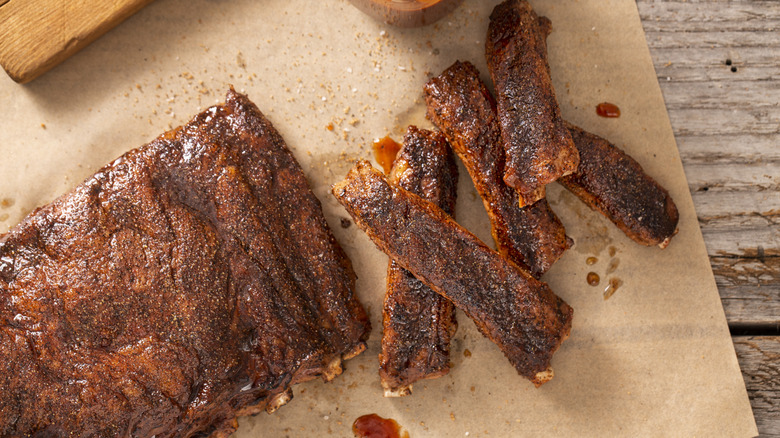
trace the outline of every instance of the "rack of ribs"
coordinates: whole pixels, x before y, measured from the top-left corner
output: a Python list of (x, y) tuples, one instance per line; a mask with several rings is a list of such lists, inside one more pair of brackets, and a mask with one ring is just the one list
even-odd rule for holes
[(341, 372), (341, 360), (363, 352), (370, 328), (366, 313), (354, 294), (355, 275), (349, 260), (336, 242), (301, 169), (276, 130), (247, 97), (230, 90), (225, 104), (211, 107), (181, 127), (119, 157), (69, 193), (36, 210), (0, 240), (0, 436), (112, 436), (155, 437), (226, 436), (236, 430), (236, 416), (274, 410), (291, 398), (290, 385), (320, 376), (327, 380)]
[(643, 245), (665, 248), (676, 233), (679, 216), (676, 206), (668, 192), (643, 171), (641, 165), (615, 145), (600, 137), (571, 124), (567, 124), (581, 157), (578, 169), (575, 173), (561, 178), (559, 182), (594, 210), (598, 211), (608, 218), (631, 239)]
[(553, 293), (548, 286), (489, 248), (435, 205), (391, 183), (367, 162), (359, 161), (344, 180), (333, 186), (333, 194), (353, 218), (355, 222), (383, 252), (437, 293), (445, 297), (470, 317), (484, 336), (496, 343), (519, 373), (539, 386), (553, 377), (550, 362), (553, 354), (568, 336), (571, 328), (572, 308)]
[(424, 87), (428, 118), (443, 132), (468, 171), (481, 198), (490, 220), (492, 234), (499, 252), (520, 266), (527, 269), (537, 278), (544, 274), (572, 243), (567, 237), (563, 226), (544, 198), (526, 207), (519, 207), (519, 194), (503, 182), (505, 157), (501, 142), (495, 101), (480, 78), (477, 70), (471, 63), (457, 61), (440, 75), (430, 80)]
[[(379, 372), (385, 396), (401, 396), (410, 394), (413, 383), (418, 380), (440, 377), (449, 371), (449, 356), (450, 340), (456, 329), (455, 310), (453, 304), (434, 292), (391, 259), (388, 266), (387, 287), (383, 310), (383, 322), (382, 351), (379, 358), (380, 368)], [(388, 177), (391, 182), (435, 204), (449, 215), (453, 216), (457, 192), (458, 173), (454, 157), (442, 134), (410, 126)]]
[(539, 18), (526, 0), (508, 0), (496, 6), (491, 14), (486, 43), (486, 57), (490, 74), (495, 86), (502, 141), (506, 156), (506, 166), (503, 177), (506, 184), (518, 190), (521, 206), (530, 205), (545, 196), (545, 185), (576, 170), (579, 160), (577, 151), (561, 116), (550, 75), (547, 57), (546, 35), (551, 29), (550, 21), (544, 17)]

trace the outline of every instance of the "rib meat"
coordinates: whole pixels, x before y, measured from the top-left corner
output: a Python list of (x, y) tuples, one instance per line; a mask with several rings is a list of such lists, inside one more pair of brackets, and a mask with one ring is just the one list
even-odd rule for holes
[(350, 263), (334, 238), (300, 168), (277, 131), (247, 98), (230, 90), (225, 104), (210, 108), (185, 125), (115, 160), (69, 193), (34, 212), (0, 240), (0, 436), (88, 437), (153, 437), (227, 436), (236, 429), (236, 416), (275, 409), (291, 398), (290, 385), (320, 375), (327, 380), (339, 373), (341, 360), (362, 352), (370, 328), (366, 314), (353, 293), (355, 277)]
[(560, 221), (544, 198), (527, 207), (520, 207), (518, 193), (503, 182), (505, 157), (500, 141), (500, 131), (493, 98), (479, 77), (479, 73), (471, 63), (458, 61), (438, 76), (430, 80), (424, 87), (429, 119), (443, 132), (468, 171), (480, 196), (490, 219), (492, 234), (499, 252), (520, 266), (526, 268), (537, 278), (547, 271), (571, 244)]
[(361, 161), (350, 171), (345, 180), (335, 185), (333, 191), (334, 195), (378, 247), (429, 287), (452, 302), (472, 319), (483, 334), (497, 344), (520, 374), (538, 386), (553, 377), (550, 362), (553, 354), (570, 332), (573, 310), (546, 285), (490, 249), (438, 207), (411, 193), (391, 184), (365, 161)]
[[(409, 394), (413, 383), (418, 380), (440, 377), (449, 371), (449, 356), (450, 340), (456, 329), (455, 310), (451, 302), (434, 292), (391, 259), (388, 266), (387, 283), (387, 292), (384, 300), (382, 350), (380, 357), (380, 376), (385, 396), (400, 396)], [(388, 179), (395, 184), (437, 205), (452, 217), (454, 213), (457, 190), (458, 173), (454, 157), (442, 134), (410, 126), (404, 138), (403, 146), (398, 153)]]
[(495, 7), (491, 15), (486, 43), (486, 56), (490, 74), (495, 85), (501, 134), (506, 156), (506, 168), (503, 176), (505, 183), (519, 191), (521, 206), (529, 205), (545, 196), (545, 185), (576, 170), (579, 160), (577, 152), (560, 113), (551, 78), (547, 58), (546, 35), (551, 28), (549, 20), (545, 17), (539, 18), (526, 0), (507, 0)]
[(643, 171), (641, 165), (615, 145), (574, 125), (567, 124), (580, 154), (581, 159), (579, 167), (575, 173), (559, 179), (560, 183), (593, 209), (600, 212), (614, 223), (629, 237), (642, 245), (666, 247), (676, 232), (679, 215), (675, 204), (667, 191)]

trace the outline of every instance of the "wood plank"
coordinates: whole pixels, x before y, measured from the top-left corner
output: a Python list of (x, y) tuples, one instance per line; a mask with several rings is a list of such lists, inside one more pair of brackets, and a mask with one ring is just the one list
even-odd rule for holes
[[(777, 302), (778, 298), (776, 284), (758, 288), (754, 285), (744, 287), (731, 285), (723, 288), (724, 292), (721, 297), (724, 304), (724, 310), (727, 318), (739, 319), (739, 323), (732, 323), (732, 327), (736, 330), (747, 327), (751, 333), (758, 328), (762, 332), (771, 332), (772, 328), (777, 326), (779, 320), (767, 321), (762, 315), (773, 309), (776, 314), (780, 307)], [(716, 281), (720, 280), (716, 276)]]
[[(732, 258), (742, 258), (748, 260), (758, 257), (760, 253), (773, 255), (771, 257), (777, 257), (777, 248), (768, 244), (764, 244), (757, 240), (749, 240), (745, 239), (745, 235), (754, 235), (760, 238), (766, 238), (768, 242), (777, 237), (777, 230), (766, 231), (768, 227), (762, 228), (741, 228), (730, 231), (704, 232), (705, 238), (710, 240), (705, 242), (707, 242), (707, 249), (711, 259), (720, 256), (726, 256)], [(768, 322), (772, 323), (778, 319), (778, 313), (767, 311), (760, 314), (748, 315), (744, 316), (753, 320), (757, 318), (763, 318)], [(778, 282), (767, 284), (769, 286), (778, 287)], [(741, 323), (741, 319), (728, 322)]]
[(747, 47), (754, 48), (773, 48), (778, 46), (778, 40), (770, 38), (768, 34), (776, 32), (776, 30), (728, 31), (717, 30), (697, 31), (696, 32), (686, 29), (684, 40), (675, 32), (662, 31), (650, 32), (647, 35), (648, 46), (655, 49), (694, 48), (700, 49), (729, 48), (739, 49)]
[[(745, 80), (769, 80), (779, 78), (774, 56), (780, 48), (780, 41), (777, 37), (779, 27), (775, 25), (768, 25), (760, 29), (753, 28), (732, 30), (726, 30), (721, 22), (704, 22), (698, 24), (707, 28), (695, 30), (696, 25), (689, 21), (678, 23), (674, 18), (687, 18), (683, 17), (656, 15), (643, 22), (646, 32), (646, 38), (652, 53), (659, 79), (673, 81), (729, 81), (734, 79)], [(723, 6), (707, 6), (714, 11), (734, 8)], [(745, 2), (731, 2), (739, 7)], [(777, 9), (776, 3), (768, 10)], [(661, 12), (649, 8), (648, 12)], [(652, 30), (654, 24), (661, 26)], [(730, 65), (725, 64), (727, 60), (731, 61)], [(766, 23), (760, 19), (757, 23)]]
[[(741, 231), (748, 231), (756, 235), (762, 233), (765, 238), (752, 240), (747, 243), (756, 243), (755, 248), (759, 246), (772, 248), (772, 238), (777, 239), (777, 230), (773, 227), (780, 219), (778, 210), (760, 213), (752, 211), (741, 214), (732, 214), (706, 217), (702, 216), (698, 218), (702, 226), (706, 238), (712, 241), (712, 246), (718, 248), (717, 252), (711, 252), (711, 256), (720, 256), (726, 254), (734, 256), (740, 256), (741, 250), (730, 242), (739, 242), (738, 238), (733, 237)], [(720, 238), (718, 234), (725, 234)]]
[(733, 339), (737, 357), (741, 367), (760, 435), (764, 437), (780, 437), (780, 377), (780, 337), (758, 337), (734, 336)]
[[(725, 60), (730, 58), (731, 54), (727, 53), (722, 53), (716, 57), (717, 61), (713, 62), (709, 67), (705, 69), (689, 66), (675, 64), (670, 61), (662, 63), (658, 62), (655, 63), (657, 75), (660, 83), (664, 83), (672, 81), (683, 82), (708, 81), (726, 81), (731, 80), (738, 76), (740, 80), (761, 81), (775, 81), (780, 79), (780, 73), (777, 68), (767, 65), (758, 66), (752, 65), (748, 68), (741, 68), (745, 65), (738, 65), (739, 69), (737, 72), (731, 72), (729, 67), (725, 66)], [(720, 62), (724, 64), (721, 66), (715, 66)]]
[[(777, 192), (780, 188), (780, 173), (778, 173), (780, 162), (771, 160), (762, 160), (754, 163), (741, 163), (737, 165), (730, 163), (717, 163), (705, 161), (691, 162), (686, 164), (685, 170), (688, 178), (689, 186), (697, 191), (713, 190), (710, 195), (724, 190), (739, 191), (749, 191), (759, 193), (767, 191)], [(774, 207), (780, 209), (780, 202)], [(737, 149), (740, 145), (734, 144)]]
[[(752, 54), (722, 49), (687, 49), (670, 49), (680, 53), (669, 52), (664, 54), (663, 60), (658, 59), (655, 64), (656, 72), (660, 82), (696, 82), (711, 81), (717, 84), (725, 83), (736, 80), (757, 82), (768, 81), (774, 81), (780, 78), (777, 69), (772, 69), (771, 59), (759, 57), (748, 58)], [(692, 65), (690, 58), (698, 58), (703, 66)], [(776, 49), (754, 49), (758, 51), (770, 52)]]
[[(725, 107), (736, 109), (747, 109), (777, 106), (780, 101), (780, 81), (770, 81), (762, 82), (742, 80), (736, 77), (732, 80), (716, 82), (712, 81), (690, 82), (672, 81), (664, 85), (666, 103), (668, 108), (718, 109)], [(761, 99), (756, 101), (756, 94), (761, 94)]]
[(698, 133), (691, 134), (682, 134), (676, 135), (679, 152), (685, 165), (705, 162), (715, 164), (727, 164), (740, 165), (767, 162), (780, 162), (780, 147), (778, 147), (778, 139), (776, 135), (771, 135), (751, 133), (740, 133), (712, 135), (708, 133)]
[[(658, 59), (664, 66), (667, 64), (701, 69), (708, 68), (718, 68), (731, 73), (730, 66), (726, 65), (725, 61), (730, 59), (733, 66), (743, 69), (758, 67), (769, 67), (776, 66), (776, 52), (765, 47), (714, 47), (710, 48), (683, 47), (658, 50)], [(766, 37), (777, 36), (776, 32), (767, 32)], [(726, 75), (730, 78), (738, 77), (738, 75)], [(777, 47), (776, 42), (771, 48)]]
[(697, 133), (705, 133), (713, 135), (745, 133), (762, 134), (780, 134), (780, 107), (763, 106), (754, 108), (720, 108), (703, 111), (701, 109), (688, 107), (682, 108), (667, 108), (675, 134), (689, 135)]
[(0, 42), (0, 64), (16, 82), (26, 83), (52, 68), (78, 51), (140, 9), (153, 0), (114, 0), (110, 1), (90, 0), (69, 0), (66, 4), (53, 0), (11, 0), (0, 6), (0, 35), (4, 35)]
[(709, 0), (693, 1), (638, 0), (637, 6), (646, 32), (690, 32), (709, 31), (717, 28), (723, 31), (771, 31), (780, 29), (780, 12), (776, 1), (769, 0), (759, 1), (738, 0), (727, 2), (721, 2)]
[[(742, 258), (726, 258), (712, 257), (712, 264), (716, 282), (721, 290), (721, 296), (726, 316), (731, 322), (731, 327), (745, 327), (758, 328), (764, 331), (770, 331), (780, 323), (780, 295), (778, 286), (780, 282), (775, 271), (780, 263), (777, 257), (767, 259), (770, 263), (761, 263), (756, 260), (750, 260)], [(767, 314), (775, 314), (774, 320), (768, 320)]]

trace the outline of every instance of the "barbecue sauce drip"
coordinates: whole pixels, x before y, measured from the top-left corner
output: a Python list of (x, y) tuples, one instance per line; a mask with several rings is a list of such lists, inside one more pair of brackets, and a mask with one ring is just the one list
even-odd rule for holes
[(409, 434), (405, 431), (401, 435), (401, 428), (397, 422), (391, 419), (386, 419), (374, 414), (368, 414), (360, 417), (355, 420), (352, 427), (353, 433), (356, 438), (409, 438)]
[(617, 290), (622, 284), (622, 280), (614, 277), (609, 280), (609, 284), (606, 288), (603, 295), (604, 299), (605, 300), (609, 299)]
[(606, 102), (604, 102), (597, 105), (596, 110), (597, 114), (602, 117), (611, 118), (615, 118), (620, 117), (620, 110), (618, 106), (614, 104)]
[(600, 278), (598, 274), (594, 272), (589, 272), (586, 277), (587, 283), (592, 286), (598, 286), (600, 282)]
[(389, 136), (385, 136), (384, 138), (373, 141), (373, 147), (375, 159), (382, 167), (385, 174), (389, 173), (396, 156), (401, 147), (401, 145), (394, 141)]

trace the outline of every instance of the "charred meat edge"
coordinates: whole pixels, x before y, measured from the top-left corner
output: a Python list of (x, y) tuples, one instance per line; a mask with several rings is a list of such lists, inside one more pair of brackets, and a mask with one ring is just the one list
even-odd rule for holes
[(390, 183), (366, 161), (359, 161), (348, 174), (345, 180), (333, 186), (333, 193), (358, 225), (381, 250), (433, 290), (448, 299), (471, 318), (484, 336), (496, 343), (519, 373), (538, 386), (551, 379), (553, 375), (550, 363), (553, 354), (568, 336), (571, 328), (572, 308), (552, 292), (549, 287), (492, 250), (435, 205)]
[(619, 148), (605, 139), (571, 124), (567, 124), (581, 157), (580, 165), (575, 173), (561, 178), (559, 182), (591, 208), (601, 213), (611, 221), (631, 239), (640, 244), (648, 246), (656, 245), (663, 249), (669, 244), (672, 238), (677, 232), (679, 214), (675, 204), (667, 190), (646, 174), (639, 163)]
[(479, 72), (471, 63), (457, 61), (437, 77), (432, 78), (424, 87), (428, 118), (442, 131), (468, 171), (481, 198), (490, 220), (492, 236), (500, 253), (538, 278), (548, 270), (573, 243), (566, 235), (564, 226), (544, 198), (526, 207), (519, 207), (519, 193), (504, 183), (503, 178), (505, 158), (502, 146), (494, 99), (479, 77)]
[(490, 75), (496, 88), (499, 121), (502, 139), (506, 155), (506, 166), (503, 177), (506, 184), (518, 190), (521, 206), (530, 205), (545, 196), (545, 185), (575, 171), (579, 161), (577, 150), (565, 125), (556, 99), (547, 58), (546, 34), (551, 30), (549, 19), (538, 17), (526, 0), (508, 0), (495, 7), (491, 15), (486, 42), (486, 57)]
[[(380, 355), (380, 376), (385, 397), (403, 396), (411, 393), (413, 383), (418, 380), (435, 378), (449, 373), (450, 340), (456, 331), (455, 309), (451, 302), (437, 294), (392, 260), (388, 264), (387, 287), (383, 310), (383, 322), (382, 351)], [(410, 126), (388, 176), (391, 182), (435, 204), (452, 216), (454, 212), (457, 190), (458, 172), (454, 156), (442, 134)]]

